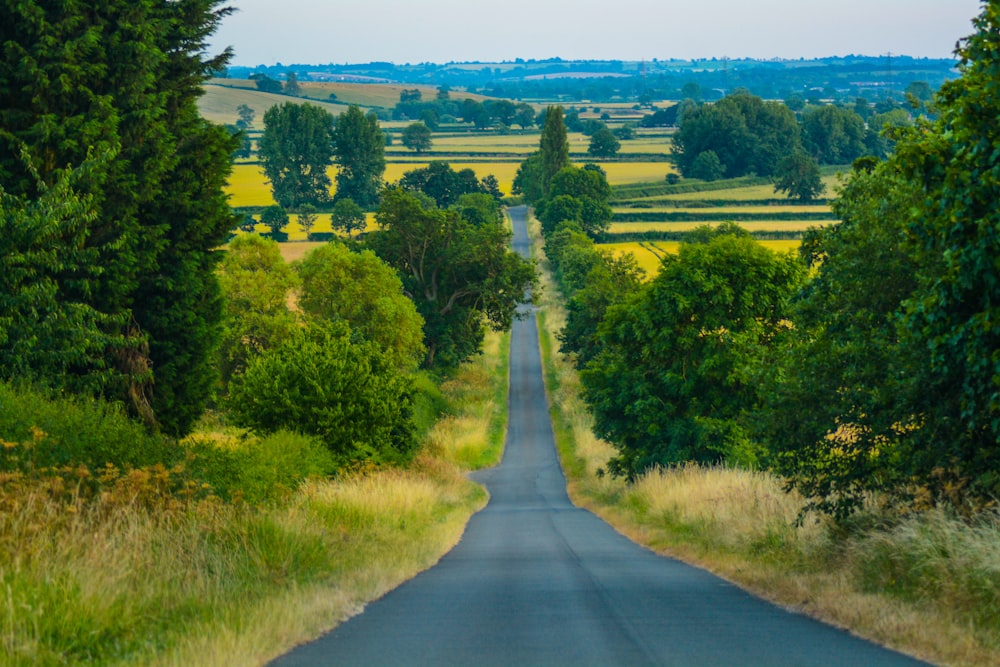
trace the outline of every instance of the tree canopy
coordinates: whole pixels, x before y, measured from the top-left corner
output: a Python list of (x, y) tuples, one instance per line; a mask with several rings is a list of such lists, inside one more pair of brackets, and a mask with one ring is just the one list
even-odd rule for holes
[(303, 312), (311, 317), (327, 321), (345, 321), (352, 331), (375, 344), (385, 354), (387, 362), (401, 371), (413, 371), (424, 358), (423, 321), (413, 302), (404, 295), (401, 281), (395, 271), (369, 250), (353, 252), (341, 243), (329, 243), (311, 250), (296, 266), (296, 271), (301, 278), (301, 291), (298, 303)]
[(625, 303), (610, 307), (598, 331), (598, 352), (581, 372), (585, 397), (595, 416), (595, 433), (613, 443), (620, 453), (611, 463), (612, 470), (631, 477), (651, 467), (689, 461), (752, 463), (758, 455), (748, 418), (763, 400), (753, 363), (765, 355), (771, 340), (787, 327), (787, 303), (805, 275), (802, 265), (792, 256), (775, 254), (745, 235), (714, 234), (709, 242), (682, 244), (678, 254), (664, 256), (659, 274)]
[(333, 116), (326, 110), (314, 104), (286, 102), (270, 108), (264, 115), (264, 132), (259, 142), (259, 153), (264, 172), (272, 187), (274, 198), (283, 208), (295, 208), (304, 204), (321, 205), (329, 200), (331, 181), (326, 171), (332, 162), (333, 148), (332, 144)]
[(529, 288), (534, 284), (534, 270), (531, 264), (509, 249), (510, 231), (495, 222), (468, 222), (457, 209), (441, 210), (402, 188), (390, 188), (385, 191), (377, 217), (380, 230), (369, 235), (365, 243), (399, 272), (406, 294), (412, 298), (425, 321), (424, 338), (427, 351), (425, 366), (452, 367), (479, 351), (486, 323), (497, 331), (510, 328), (517, 305), (526, 301)]
[[(215, 383), (215, 352), (221, 308), (214, 253), (237, 222), (222, 191), (238, 141), (226, 128), (205, 122), (196, 105), (204, 81), (224, 67), (230, 53), (207, 57), (208, 38), (229, 10), (215, 0), (191, 0), (180, 3), (117, 0), (80, 12), (33, 1), (8, 6), (0, 26), (0, 90), (12, 91), (0, 109), (0, 181), (11, 196), (37, 200), (44, 188), (58, 182), (64, 169), (82, 166), (90, 151), (115, 155), (75, 186), (81, 199), (92, 201), (94, 214), (76, 234), (88, 260), (101, 271), (79, 266), (69, 257), (57, 274), (68, 298), (102, 313), (102, 328), (115, 342), (102, 348), (80, 349), (74, 374), (100, 374), (103, 394), (122, 400), (148, 421), (175, 435), (187, 431), (202, 411)], [(54, 253), (64, 240), (54, 236), (44, 243)]]
[(310, 326), (297, 329), (285, 343), (252, 359), (245, 373), (234, 378), (228, 403), (230, 413), (237, 424), (268, 433), (286, 429), (318, 436), (332, 452), (339, 466), (365, 460), (377, 463), (398, 463), (409, 459), (416, 445), (412, 419), (412, 382), (408, 377), (397, 372), (375, 344), (368, 342), (353, 342), (348, 324), (313, 322)]
[(402, 136), (402, 142), (405, 147), (418, 153), (430, 150), (433, 144), (431, 129), (423, 122), (420, 121), (409, 124), (403, 131)]
[(708, 151), (714, 152), (727, 177), (737, 177), (753, 173), (760, 176), (771, 176), (780, 161), (800, 146), (799, 126), (792, 111), (780, 102), (765, 101), (744, 91), (730, 95), (715, 103), (694, 107), (684, 114), (674, 138), (675, 156), (681, 172), (686, 176), (690, 175), (699, 156)]
[(376, 206), (385, 168), (384, 148), (385, 140), (377, 118), (374, 113), (365, 114), (358, 106), (352, 105), (337, 118), (334, 133), (334, 150), (339, 168), (336, 179), (337, 186), (334, 200), (347, 198), (366, 209)]

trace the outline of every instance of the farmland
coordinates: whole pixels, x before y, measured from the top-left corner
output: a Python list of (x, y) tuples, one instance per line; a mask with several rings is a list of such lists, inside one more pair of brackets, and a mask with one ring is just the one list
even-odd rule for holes
[[(683, 181), (671, 186), (665, 179), (677, 170), (669, 160), (671, 149), (671, 132), (660, 129), (639, 129), (632, 140), (624, 140), (617, 158), (597, 160), (613, 188), (612, 204), (614, 217), (601, 245), (616, 253), (632, 252), (649, 273), (654, 273), (659, 263), (657, 253), (674, 252), (682, 236), (701, 226), (735, 222), (776, 250), (795, 248), (802, 233), (811, 227), (827, 225), (836, 222), (827, 200), (804, 204), (781, 198), (767, 179), (747, 178), (713, 182)], [(382, 121), (383, 130), (393, 138), (386, 150), (385, 182), (395, 183), (408, 171), (426, 167), (431, 161), (444, 160), (456, 170), (471, 168), (479, 178), (494, 175), (504, 196), (511, 196), (515, 176), (520, 163), (538, 148), (538, 128), (478, 131), (466, 124), (446, 123), (433, 136), (432, 148), (419, 154), (403, 147), (398, 136), (407, 121)], [(208, 85), (200, 106), (207, 117), (232, 123), (238, 104), (247, 104), (257, 111), (252, 133), (257, 136), (262, 128), (262, 112), (270, 105), (289, 100), (287, 95), (262, 93), (248, 80), (217, 80)], [(304, 99), (339, 114), (348, 103), (385, 111), (397, 102), (403, 86), (333, 82), (302, 82)], [(260, 164), (253, 158), (235, 164), (227, 189), (232, 207), (255, 210), (275, 203)], [(599, 107), (578, 109), (582, 120), (595, 119), (603, 115), (612, 127), (637, 120), (643, 112), (626, 105), (603, 105)], [(593, 160), (586, 154), (590, 139), (580, 132), (568, 133), (571, 160), (577, 165)], [(837, 168), (826, 168), (822, 174), (827, 196), (832, 195), (838, 181)], [(293, 213), (285, 230), (292, 242), (306, 239)], [(331, 232), (329, 215), (319, 215), (313, 232)], [(436, 89), (416, 86), (426, 98), (432, 98)], [(327, 169), (331, 180), (335, 182), (337, 166)], [(369, 215), (369, 230), (375, 222)], [(465, 92), (453, 95), (464, 99)]]

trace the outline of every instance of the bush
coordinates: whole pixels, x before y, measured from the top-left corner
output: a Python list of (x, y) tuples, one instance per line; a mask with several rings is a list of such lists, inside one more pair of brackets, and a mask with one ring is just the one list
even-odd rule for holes
[(31, 469), (81, 465), (95, 471), (109, 463), (119, 468), (148, 466), (160, 463), (169, 465), (179, 459), (179, 454), (168, 438), (150, 433), (140, 424), (130, 419), (119, 405), (82, 397), (55, 397), (41, 390), (0, 383), (0, 437), (3, 441), (28, 445), (24, 447), (0, 447), (0, 469), (25, 471)]
[(235, 424), (271, 434), (284, 429), (296, 430), (319, 437), (333, 454), (338, 467), (362, 461), (381, 463), (401, 463), (411, 457), (415, 444), (412, 419), (412, 381), (396, 370), (392, 363), (376, 345), (368, 342), (353, 343), (350, 327), (344, 322), (327, 323), (314, 322), (277, 347), (253, 358), (244, 374), (233, 379), (228, 405)]
[(312, 477), (326, 476), (335, 471), (336, 465), (332, 454), (318, 438), (281, 430), (263, 437), (247, 436), (221, 439), (203, 435), (192, 435), (184, 442), (188, 469), (195, 478), (210, 485), (213, 492), (226, 499), (241, 498), (246, 501), (255, 504), (277, 499), (298, 487), (300, 483)]

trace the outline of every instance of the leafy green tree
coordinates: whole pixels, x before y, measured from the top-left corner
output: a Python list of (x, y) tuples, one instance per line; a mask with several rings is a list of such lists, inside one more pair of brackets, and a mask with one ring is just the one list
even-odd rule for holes
[(816, 106), (805, 111), (802, 118), (802, 144), (804, 149), (822, 164), (849, 164), (865, 153), (865, 125), (863, 119), (852, 110), (832, 105)]
[(410, 123), (403, 131), (402, 136), (402, 142), (405, 147), (419, 153), (429, 150), (433, 145), (431, 129), (423, 122)]
[(455, 204), (462, 195), (485, 192), (486, 188), (478, 179), (472, 169), (466, 168), (456, 172), (446, 161), (432, 161), (427, 167), (407, 171), (399, 181), (399, 186), (411, 191), (421, 192), (434, 200), (438, 207), (446, 208)]
[(921, 200), (919, 191), (902, 177), (895, 165), (881, 164), (872, 172), (855, 170), (833, 206), (841, 222), (836, 226), (814, 229), (803, 242), (802, 249), (812, 276), (795, 301), (791, 316), (795, 324), (781, 341), (766, 381), (768, 401), (760, 422), (771, 453), (770, 464), (810, 501), (811, 506), (842, 518), (860, 506), (867, 494), (875, 490), (895, 496), (911, 477), (909, 442), (913, 436), (912, 417), (898, 407), (905, 394), (901, 380), (909, 375), (910, 356), (903, 348), (898, 325), (904, 302), (915, 293), (917, 269), (921, 263), (907, 239), (907, 211)]
[(426, 366), (453, 367), (478, 352), (483, 339), (485, 323), (497, 330), (510, 328), (518, 304), (526, 302), (535, 278), (533, 265), (509, 249), (510, 232), (498, 223), (470, 224), (456, 210), (442, 210), (427, 205), (416, 195), (399, 188), (389, 188), (385, 193), (377, 217), (381, 230), (368, 235), (367, 243), (375, 253), (398, 271), (406, 294), (414, 301), (425, 322)]
[(749, 238), (725, 234), (705, 243), (683, 244), (678, 254), (665, 256), (658, 275), (625, 304), (610, 307), (599, 330), (596, 356), (587, 364), (581, 375), (587, 401), (594, 413), (596, 434), (614, 444), (620, 453), (610, 464), (612, 472), (632, 477), (653, 466), (695, 461), (708, 462), (754, 463), (758, 452), (751, 433), (749, 418), (762, 403), (757, 362), (765, 354), (771, 340), (787, 326), (787, 303), (804, 276), (804, 267), (796, 258), (771, 252)]
[(326, 444), (341, 467), (360, 461), (379, 463), (399, 463), (411, 458), (416, 444), (412, 419), (412, 385), (409, 379), (395, 370), (391, 362), (372, 342), (352, 342), (350, 329), (345, 322), (328, 323), (314, 322), (309, 327), (296, 329), (292, 337), (276, 348), (252, 358), (244, 374), (234, 377), (227, 406), (234, 423), (266, 433), (287, 429), (317, 436)]
[(298, 210), (297, 221), (300, 228), (306, 235), (309, 238), (318, 218), (316, 207), (310, 204), (303, 204)]
[(265, 74), (254, 74), (249, 77), (255, 81), (255, 84), (258, 90), (262, 92), (277, 93), (283, 92), (283, 86), (281, 82), (271, 78)]
[(483, 110), (482, 104), (475, 100), (469, 98), (463, 99), (461, 110), (461, 117), (464, 123), (475, 123), (481, 114)]
[(674, 138), (675, 159), (683, 175), (689, 177), (697, 157), (708, 150), (715, 152), (729, 177), (743, 176), (752, 173), (762, 176), (773, 175), (779, 161), (800, 146), (799, 127), (792, 110), (780, 102), (766, 102), (753, 95), (741, 92), (732, 94), (715, 103), (694, 108), (685, 112)]
[(71, 297), (108, 315), (115, 323), (109, 333), (118, 342), (103, 349), (104, 360), (83, 363), (113, 368), (119, 380), (108, 384), (103, 392), (130, 405), (134, 413), (171, 434), (185, 433), (202, 411), (215, 383), (215, 354), (221, 310), (214, 252), (237, 224), (223, 191), (237, 141), (225, 128), (205, 122), (196, 105), (208, 76), (224, 67), (230, 53), (206, 57), (207, 39), (228, 11), (213, 0), (192, 0), (176, 3), (119, 0), (80, 12), (33, 1), (8, 6), (0, 26), (0, 90), (19, 91), (0, 105), (0, 181), (11, 195), (32, 200), (39, 196), (37, 174), (46, 185), (57, 183), (61, 170), (84, 163), (88, 150), (117, 152), (116, 158), (79, 186), (80, 197), (92, 196), (98, 214), (89, 224), (83, 245), (96, 254), (95, 264), (102, 269), (96, 280), (75, 277), (89, 272), (67, 265), (64, 274)]
[(275, 347), (289, 338), (299, 325), (295, 316), (288, 308), (288, 296), (299, 283), (296, 275), (282, 257), (278, 244), (274, 241), (257, 235), (249, 234), (236, 237), (228, 244), (218, 270), (225, 305), (220, 350), (223, 383), (227, 384), (234, 375), (244, 372), (251, 358)]
[(513, 122), (521, 126), (522, 130), (525, 130), (534, 125), (536, 118), (536, 113), (534, 109), (530, 104), (522, 102), (518, 104), (516, 114), (512, 121)]
[(459, 212), (464, 220), (475, 226), (488, 225), (504, 225), (504, 219), (503, 208), (497, 198), (488, 193), (482, 192), (462, 194), (451, 208)]
[(784, 192), (790, 198), (797, 199), (802, 202), (809, 202), (821, 196), (825, 190), (825, 186), (822, 181), (818, 163), (814, 158), (802, 151), (796, 151), (782, 160), (777, 169), (774, 189), (775, 193)]
[(909, 99), (911, 96), (923, 105), (930, 101), (935, 93), (929, 83), (925, 81), (913, 81), (908, 84), (905, 93)]
[(333, 116), (327, 111), (313, 104), (286, 102), (270, 108), (264, 115), (264, 131), (259, 142), (259, 153), (264, 172), (272, 187), (274, 198), (283, 208), (295, 208), (307, 203), (315, 205), (328, 202), (331, 181), (326, 171), (332, 160), (332, 138)]
[(566, 194), (561, 194), (544, 200), (541, 206), (537, 208), (535, 212), (541, 223), (542, 234), (546, 237), (555, 231), (560, 223), (567, 222), (572, 222), (582, 229), (583, 203), (576, 197)]
[(235, 154), (237, 157), (248, 158), (252, 153), (252, 141), (248, 133), (253, 124), (255, 114), (254, 110), (244, 103), (237, 107), (238, 118), (234, 127), (234, 134), (238, 135), (240, 139), (240, 145)]
[(552, 178), (560, 171), (570, 165), (569, 156), (569, 145), (562, 106), (549, 106), (546, 112), (545, 121), (540, 140), (540, 189), (543, 195), (547, 195)]
[[(617, 257), (609, 253), (591, 249), (595, 259), (575, 290), (569, 297), (566, 304), (566, 323), (559, 333), (560, 351), (567, 354), (573, 354), (574, 364), (580, 369), (601, 352), (598, 331), (610, 307), (626, 302), (641, 289), (645, 273), (638, 265), (633, 254), (627, 253)], [(571, 258), (565, 258), (564, 273), (569, 273)]]
[(713, 150), (705, 150), (696, 157), (690, 166), (686, 175), (691, 178), (701, 179), (707, 181), (712, 181), (720, 179), (725, 175), (726, 168), (721, 162), (717, 153)]
[(917, 433), (922, 445), (917, 465), (920, 477), (942, 494), (949, 488), (964, 487), (963, 495), (971, 502), (988, 503), (1000, 496), (1000, 332), (994, 324), (1000, 317), (1000, 283), (997, 279), (997, 258), (1000, 254), (1000, 212), (997, 207), (997, 176), (1000, 166), (1000, 101), (996, 82), (1000, 76), (1000, 4), (988, 2), (974, 21), (976, 33), (961, 42), (958, 50), (960, 78), (944, 83), (936, 99), (938, 120), (929, 130), (922, 126), (896, 145), (895, 158), (905, 176), (920, 187), (923, 196), (909, 223), (922, 257), (939, 259), (940, 265), (921, 266), (919, 295), (908, 302), (903, 324), (908, 347), (925, 355), (914, 369), (911, 411), (922, 416), (924, 426)]
[(62, 173), (52, 187), (39, 181), (37, 198), (14, 197), (0, 188), (0, 358), (0, 371), (5, 379), (16, 378), (68, 388), (72, 391), (100, 392), (114, 374), (103, 354), (104, 348), (121, 343), (113, 338), (114, 318), (75, 296), (65, 273), (71, 267), (78, 270), (76, 281), (96, 281), (100, 272), (96, 250), (84, 247), (88, 229), (98, 215), (93, 197), (80, 197), (74, 184), (87, 178), (97, 165), (91, 159), (76, 169)]
[(632, 140), (636, 137), (634, 124), (623, 124), (612, 131), (614, 136), (618, 139), (623, 141), (626, 140)]
[(297, 75), (293, 72), (288, 72), (283, 88), (283, 92), (287, 95), (294, 96), (299, 96), (301, 93), (301, 87), (298, 82)]
[[(562, 170), (551, 179), (549, 197), (537, 204), (536, 213), (543, 226), (543, 234), (553, 229), (564, 220), (578, 220), (583, 231), (594, 239), (607, 229), (612, 217), (612, 211), (610, 205), (611, 189), (604, 172), (595, 165), (587, 165), (583, 168), (569, 167)], [(561, 197), (571, 197), (580, 203), (579, 218), (562, 217), (573, 207)]]
[(865, 142), (867, 153), (880, 159), (886, 159), (893, 150), (895, 145), (895, 136), (899, 134), (899, 128), (905, 128), (914, 126), (913, 120), (908, 112), (902, 109), (895, 109), (882, 113), (874, 114), (869, 121), (865, 137)]
[(364, 231), (367, 225), (367, 217), (365, 211), (352, 200), (348, 198), (342, 198), (335, 203), (331, 215), (331, 225), (334, 230), (340, 230), (352, 238), (354, 231)]
[(247, 233), (253, 233), (256, 231), (257, 219), (251, 214), (245, 214), (239, 226), (240, 231)]
[(502, 126), (506, 127), (511, 125), (517, 115), (517, 107), (512, 101), (505, 99), (487, 100), (490, 115), (499, 122)]
[(533, 204), (543, 198), (544, 194), (542, 188), (542, 160), (540, 151), (536, 151), (520, 164), (516, 173), (512, 186), (512, 192), (516, 195), (522, 195), (528, 204)]
[(237, 108), (238, 119), (236, 125), (242, 130), (246, 130), (252, 127), (255, 117), (255, 110), (244, 103), (239, 105)]
[(619, 140), (615, 135), (605, 124), (592, 135), (588, 150), (589, 154), (596, 157), (612, 157), (616, 155), (620, 149), (621, 145)]
[(279, 205), (273, 205), (266, 208), (261, 214), (261, 223), (268, 227), (270, 236), (276, 240), (283, 240), (287, 238), (287, 234), (282, 231), (289, 223), (289, 218), (284, 208)]
[(311, 250), (295, 267), (303, 283), (298, 304), (303, 312), (312, 317), (330, 321), (343, 321), (349, 324), (352, 331), (375, 344), (386, 355), (388, 363), (401, 371), (414, 371), (424, 357), (423, 332), (423, 321), (413, 302), (404, 295), (401, 281), (394, 270), (369, 250), (354, 253), (341, 243), (330, 243)]
[(385, 169), (384, 142), (382, 130), (374, 113), (364, 114), (357, 105), (352, 105), (337, 119), (334, 135), (335, 154), (339, 167), (335, 200), (349, 198), (359, 205), (367, 209), (376, 205)]

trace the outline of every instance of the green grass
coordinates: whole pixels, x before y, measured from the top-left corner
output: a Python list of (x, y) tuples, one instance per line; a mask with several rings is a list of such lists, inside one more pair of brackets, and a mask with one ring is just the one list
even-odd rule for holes
[[(469, 515), (486, 503), (485, 491), (465, 478), (462, 471), (500, 461), (506, 421), (506, 336), (490, 334), (487, 351), (436, 391), (424, 379), (421, 422), (428, 435), (424, 449), (407, 469), (364, 469), (331, 479), (313, 479), (300, 485), (281, 476), (308, 464), (297, 436), (287, 435), (247, 448), (247, 440), (210, 421), (179, 450), (200, 452), (198, 463), (187, 470), (151, 466), (143, 469), (90, 471), (79, 467), (45, 471), (0, 472), (0, 665), (207, 665), (260, 664), (338, 624), (361, 607), (437, 561), (460, 538)], [(252, 504), (216, 494), (214, 487), (188, 484), (191, 473), (247, 489), (285, 489)], [(11, 431), (0, 444), (8, 457), (48, 437), (72, 437), (53, 425), (59, 411), (46, 425), (50, 433)], [(27, 397), (19, 410), (25, 424), (43, 423), (32, 418), (33, 399)], [(69, 413), (65, 424), (80, 422)], [(430, 426), (439, 411), (446, 416)], [(461, 447), (451, 447), (461, 434)]]

